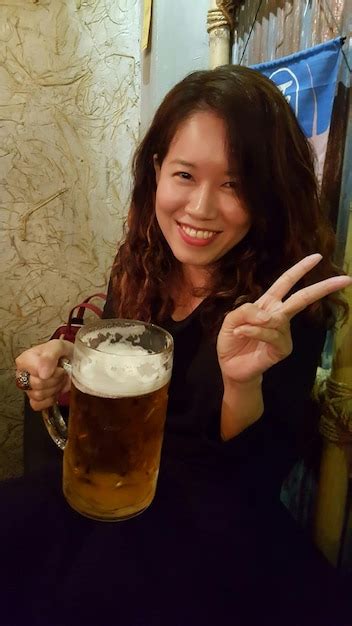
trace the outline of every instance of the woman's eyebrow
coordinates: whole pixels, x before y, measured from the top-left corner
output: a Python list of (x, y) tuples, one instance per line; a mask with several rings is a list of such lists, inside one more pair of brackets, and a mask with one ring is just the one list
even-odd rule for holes
[(195, 168), (196, 167), (195, 164), (185, 161), (181, 159), (176, 159), (172, 161), (171, 160), (170, 164), (176, 164), (181, 165), (187, 167)]
[[(186, 161), (182, 159), (175, 159), (171, 161), (170, 160), (170, 165), (179, 165), (190, 168), (197, 168), (197, 165), (193, 163)], [(229, 170), (223, 173), (226, 176), (237, 178), (239, 173), (235, 170)]]

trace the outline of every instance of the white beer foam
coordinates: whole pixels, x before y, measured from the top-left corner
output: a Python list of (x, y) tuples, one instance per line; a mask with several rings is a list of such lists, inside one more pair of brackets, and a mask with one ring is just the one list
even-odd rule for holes
[(94, 330), (85, 334), (80, 340), (88, 345), (90, 341), (96, 339), (100, 332), (104, 332), (107, 338), (106, 341), (102, 341), (99, 345), (98, 350), (104, 350), (108, 344), (113, 346), (123, 344), (132, 345), (125, 340), (133, 335), (135, 343), (139, 342), (141, 337), (144, 333), (146, 329), (145, 325), (135, 324), (137, 325), (119, 326), (118, 329), (118, 334), (123, 338), (119, 340), (119, 344), (110, 344), (109, 337), (114, 337), (116, 330), (111, 332), (108, 327), (101, 328), (100, 330)]
[[(134, 346), (127, 342), (110, 343), (108, 339), (99, 344), (98, 348), (94, 350), (94, 356), (85, 352), (84, 348), (76, 344), (75, 349), (75, 354), (72, 367), (72, 374), (75, 385), (84, 392), (88, 394), (113, 398), (120, 397), (131, 397), (150, 393), (162, 387), (169, 381), (171, 374), (171, 367), (165, 367), (170, 357), (164, 354), (151, 354), (145, 349), (140, 346)], [(96, 332), (83, 336), (82, 341), (88, 337), (88, 341), (96, 336)]]

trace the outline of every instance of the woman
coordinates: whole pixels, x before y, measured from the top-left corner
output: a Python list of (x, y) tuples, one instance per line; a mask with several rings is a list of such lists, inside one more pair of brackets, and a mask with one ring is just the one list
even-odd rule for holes
[[(191, 74), (172, 89), (157, 111), (150, 128), (135, 155), (133, 171), (134, 183), (125, 239), (119, 249), (111, 273), (105, 317), (124, 317), (156, 322), (170, 331), (175, 338), (175, 360), (164, 446), (164, 458), (175, 456), (192, 464), (219, 465), (253, 456), (261, 459), (266, 489), (274, 488), (276, 492), (299, 451), (299, 439), (327, 327), (343, 309), (343, 302), (333, 293), (351, 284), (352, 280), (338, 274), (331, 261), (334, 244), (333, 233), (321, 210), (310, 147), (284, 97), (271, 81), (249, 68), (231, 66)], [(59, 357), (71, 354), (72, 345), (63, 341), (52, 341), (24, 352), (17, 360), (18, 375), (25, 379), (32, 408), (39, 411), (53, 403), (67, 381), (58, 363)], [(250, 464), (255, 475), (259, 465)]]
[[(287, 102), (272, 82), (249, 68), (231, 66), (192, 74), (175, 86), (164, 100), (136, 154), (133, 167), (134, 185), (124, 241), (118, 250), (111, 274), (104, 317), (124, 317), (156, 322), (171, 332), (176, 346), (157, 498), (149, 517), (113, 531), (108, 549), (100, 547), (103, 531), (90, 525), (86, 548), (88, 569), (85, 575), (87, 610), (84, 614), (84, 602), (75, 600), (74, 587), (80, 589), (81, 569), (76, 578), (64, 575), (65, 607), (73, 605), (80, 615), (92, 620), (92, 610), (101, 611), (102, 603), (91, 599), (104, 597), (106, 615), (116, 615), (105, 593), (111, 577), (118, 582), (119, 613), (127, 592), (126, 611), (142, 610), (141, 622), (121, 619), (120, 624), (159, 623), (146, 608), (158, 589), (160, 624), (202, 624), (253, 623), (331, 624), (322, 598), (332, 598), (330, 580), (316, 554), (314, 558), (282, 516), (278, 503), (281, 483), (300, 452), (302, 429), (308, 414), (310, 395), (327, 328), (345, 308), (335, 292), (352, 284), (352, 279), (338, 274), (332, 262), (334, 235), (320, 208), (311, 150)], [(57, 361), (72, 352), (72, 344), (55, 340), (23, 352), (16, 361), (19, 385), (26, 390), (33, 409), (41, 410), (52, 404), (68, 382)], [(134, 545), (138, 547), (137, 569), (148, 563), (142, 587), (148, 599), (142, 602), (133, 587), (133, 602), (128, 600), (126, 577), (121, 561), (130, 568)], [(112, 554), (111, 574), (105, 575), (106, 556), (99, 570), (101, 555)], [(58, 513), (60, 533), (66, 528)], [(43, 572), (50, 570), (44, 561)]]

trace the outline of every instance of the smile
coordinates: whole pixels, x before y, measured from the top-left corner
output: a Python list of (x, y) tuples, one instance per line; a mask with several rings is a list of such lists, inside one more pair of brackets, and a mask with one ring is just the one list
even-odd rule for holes
[(214, 240), (219, 233), (219, 231), (215, 231), (203, 229), (196, 229), (190, 226), (177, 222), (180, 234), (183, 240), (187, 243), (195, 245), (206, 245)]
[(195, 229), (189, 226), (179, 223), (178, 224), (178, 225), (188, 236), (192, 238), (203, 239), (209, 239), (215, 235), (220, 231), (213, 231), (201, 229)]

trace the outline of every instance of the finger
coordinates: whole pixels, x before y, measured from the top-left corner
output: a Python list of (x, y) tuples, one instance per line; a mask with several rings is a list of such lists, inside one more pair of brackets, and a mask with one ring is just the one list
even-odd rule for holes
[(271, 318), (271, 314), (263, 310), (255, 304), (247, 303), (227, 314), (224, 320), (222, 328), (224, 332), (232, 332), (234, 328), (244, 324), (264, 324), (270, 322)]
[(303, 310), (309, 305), (334, 292), (345, 288), (352, 285), (352, 278), (348, 276), (336, 276), (314, 284), (304, 288), (295, 293), (291, 296), (282, 304), (281, 311), (283, 313), (290, 319), (299, 312)]
[(58, 340), (52, 340), (46, 343), (44, 349), (41, 353), (41, 360), (38, 367), (38, 376), (42, 379), (48, 379), (53, 375), (58, 363), (59, 359), (63, 357), (71, 357), (73, 352), (73, 345), (69, 342), (60, 339)]
[(237, 328), (233, 331), (233, 334), (238, 337), (244, 337), (250, 339), (254, 339), (271, 345), (277, 353), (279, 358), (287, 357), (292, 351), (292, 340), (290, 334), (284, 334), (276, 329), (254, 326), (245, 325)]
[(63, 386), (65, 383), (67, 375), (65, 371), (61, 368), (57, 368), (54, 373), (53, 376), (48, 379), (44, 380), (33, 375), (30, 375), (30, 383), (32, 390), (46, 390), (52, 388), (56, 386)]
[(308, 256), (307, 256), (293, 266), (281, 275), (256, 303), (257, 305), (261, 305), (266, 296), (270, 296), (278, 300), (282, 300), (300, 279), (321, 261), (323, 255), (317, 254), (313, 254)]
[(54, 405), (57, 401), (57, 397), (53, 396), (42, 401), (38, 401), (30, 399), (30, 404), (33, 410), (36, 411), (42, 411)]
[(43, 344), (34, 347), (22, 353), (16, 360), (16, 366), (18, 370), (25, 370), (30, 372), (30, 374), (35, 376), (44, 380), (51, 378), (54, 373), (60, 358), (66, 356), (70, 358), (72, 356), (73, 346), (70, 342), (60, 339), (56, 340), (51, 340)]
[(47, 389), (39, 390), (32, 390), (27, 392), (29, 399), (39, 402), (44, 401), (50, 398), (56, 398), (63, 390), (63, 386), (61, 385), (55, 387), (51, 387)]

